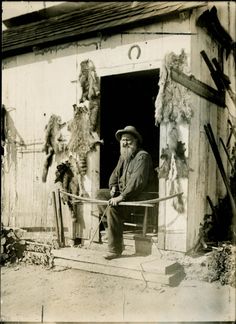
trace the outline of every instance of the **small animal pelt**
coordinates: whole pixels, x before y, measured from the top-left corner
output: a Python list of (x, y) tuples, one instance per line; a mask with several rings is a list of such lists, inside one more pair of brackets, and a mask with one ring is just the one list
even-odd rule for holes
[(176, 82), (171, 79), (171, 68), (174, 68), (182, 72), (187, 72), (187, 57), (183, 49), (181, 53), (179, 56), (172, 52), (165, 55), (163, 63), (160, 74), (159, 87), (159, 91), (155, 103), (155, 119), (156, 125), (162, 122), (166, 123), (171, 122), (185, 122), (189, 123), (193, 114), (190, 99), (190, 92), (188, 89)]

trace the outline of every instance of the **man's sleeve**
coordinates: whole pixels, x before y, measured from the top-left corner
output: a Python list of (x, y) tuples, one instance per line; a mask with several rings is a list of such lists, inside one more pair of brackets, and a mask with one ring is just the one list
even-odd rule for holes
[(133, 198), (133, 196), (136, 196), (145, 190), (149, 180), (149, 175), (152, 164), (151, 158), (149, 154), (145, 153), (146, 154), (140, 154), (137, 159), (134, 169), (128, 181), (125, 189), (122, 193), (124, 200), (128, 200)]
[(111, 187), (116, 187), (118, 190), (118, 185), (120, 170), (122, 161), (121, 160), (120, 158), (119, 160), (109, 179), (109, 189), (113, 188)]

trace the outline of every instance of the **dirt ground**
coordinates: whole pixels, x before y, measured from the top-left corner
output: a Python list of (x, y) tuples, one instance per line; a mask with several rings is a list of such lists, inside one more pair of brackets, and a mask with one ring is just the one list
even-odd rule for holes
[(235, 289), (229, 286), (223, 286), (216, 282), (210, 283), (203, 280), (205, 270), (199, 259), (194, 263), (187, 260), (185, 264), (186, 277), (177, 287), (161, 286), (149, 288), (141, 281), (93, 273), (72, 269), (68, 269), (57, 267), (48, 270), (42, 266), (21, 264), (7, 267), (2, 267), (1, 272), (1, 322), (7, 322), (103, 322), (180, 322), (185, 321), (189, 322), (198, 321), (235, 321)]

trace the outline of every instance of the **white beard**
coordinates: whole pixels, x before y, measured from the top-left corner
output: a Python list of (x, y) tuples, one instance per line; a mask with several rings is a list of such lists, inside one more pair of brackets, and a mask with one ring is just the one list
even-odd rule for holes
[(136, 150), (136, 147), (121, 147), (120, 150), (121, 157), (125, 160), (128, 160), (131, 156)]

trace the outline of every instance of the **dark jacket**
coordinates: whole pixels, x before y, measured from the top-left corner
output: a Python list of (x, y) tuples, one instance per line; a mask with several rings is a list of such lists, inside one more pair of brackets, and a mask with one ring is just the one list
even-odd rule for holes
[(154, 178), (154, 173), (152, 160), (150, 154), (140, 148), (130, 159), (128, 162), (123, 160), (121, 156), (116, 167), (112, 173), (109, 180), (109, 186), (110, 190), (114, 185), (125, 200), (139, 199), (139, 195), (143, 192), (151, 191)]

